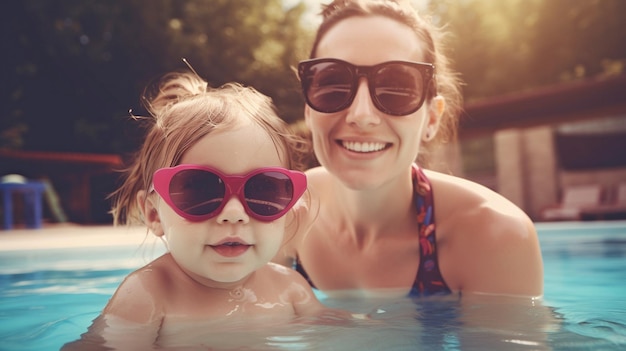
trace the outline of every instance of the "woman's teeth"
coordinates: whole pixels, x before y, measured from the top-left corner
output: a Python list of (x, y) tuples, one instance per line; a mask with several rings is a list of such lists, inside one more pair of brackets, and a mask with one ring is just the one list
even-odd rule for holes
[(342, 141), (343, 147), (351, 151), (358, 152), (363, 152), (363, 153), (380, 151), (385, 148), (386, 144), (382, 143), (374, 142), (364, 142), (346, 141)]

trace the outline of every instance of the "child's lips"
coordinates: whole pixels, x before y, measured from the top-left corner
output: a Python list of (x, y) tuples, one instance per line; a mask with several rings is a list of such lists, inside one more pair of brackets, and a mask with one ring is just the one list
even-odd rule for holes
[(252, 246), (239, 238), (228, 238), (222, 240), (215, 244), (209, 245), (214, 251), (221, 255), (225, 257), (236, 257), (241, 255), (247, 251)]

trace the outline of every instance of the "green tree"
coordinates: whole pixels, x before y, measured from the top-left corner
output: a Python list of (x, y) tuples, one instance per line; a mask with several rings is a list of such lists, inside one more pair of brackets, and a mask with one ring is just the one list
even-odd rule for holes
[(622, 74), (626, 63), (626, 1), (620, 0), (552, 0), (542, 2), (541, 15), (535, 26), (535, 69), (539, 71), (539, 77), (545, 77), (537, 83), (544, 84), (553, 81), (566, 81), (602, 75)]
[(107, 1), (89, 0), (14, 0), (5, 2), (2, 13), (3, 31), (2, 45), (6, 60), (3, 66), (2, 115), (3, 146), (20, 147), (20, 136), (25, 149), (124, 153), (135, 148), (142, 132), (136, 122), (129, 118), (129, 108), (136, 114), (144, 114), (139, 98), (144, 86), (165, 72), (185, 68), (181, 58), (187, 58), (197, 72), (214, 87), (233, 80), (253, 86), (273, 98), (281, 114), (287, 122), (300, 119), (303, 103), (291, 66), (296, 62), (308, 34), (300, 25), (300, 18), (304, 10), (303, 4), (284, 10), (281, 0), (111, 0)]
[(626, 1), (620, 0), (507, 0), (503, 1), (483, 0), (438, 0), (429, 2), (429, 10), (434, 14), (435, 22), (440, 25), (446, 25), (450, 35), (448, 46), (456, 68), (466, 83), (465, 94), (467, 100), (477, 99), (525, 90), (570, 80), (586, 78), (600, 74), (618, 74), (622, 72), (626, 58), (626, 25)]

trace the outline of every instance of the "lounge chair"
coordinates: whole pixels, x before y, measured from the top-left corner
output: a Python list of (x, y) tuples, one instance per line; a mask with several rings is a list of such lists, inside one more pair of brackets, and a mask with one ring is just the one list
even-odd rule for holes
[(603, 189), (601, 185), (595, 184), (589, 185), (579, 185), (567, 187), (564, 190), (561, 204), (547, 208), (541, 211), (541, 220), (547, 221), (581, 220), (584, 212), (589, 209), (597, 208), (601, 206)]
[(622, 182), (617, 187), (613, 197), (612, 197), (608, 203), (593, 207), (583, 208), (581, 212), (581, 217), (584, 219), (626, 219), (626, 182)]
[(617, 190), (616, 198), (615, 203), (616, 205), (625, 206), (626, 208), (626, 182), (619, 184)]

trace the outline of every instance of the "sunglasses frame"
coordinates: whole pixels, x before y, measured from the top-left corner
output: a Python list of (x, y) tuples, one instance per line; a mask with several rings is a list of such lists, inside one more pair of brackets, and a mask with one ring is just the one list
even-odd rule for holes
[[(171, 208), (180, 216), (190, 221), (198, 222), (212, 218), (218, 215), (223, 209), (232, 196), (237, 196), (238, 200), (242, 203), (246, 213), (251, 217), (261, 221), (268, 222), (278, 219), (287, 213), (295, 204), (307, 189), (307, 181), (306, 176), (303, 172), (277, 167), (266, 167), (258, 168), (243, 175), (228, 175), (215, 168), (193, 164), (182, 164), (172, 167), (161, 168), (154, 172), (152, 189), (156, 191)], [(221, 203), (215, 210), (209, 213), (201, 215), (195, 215), (187, 213), (174, 204), (170, 194), (170, 184), (175, 175), (184, 170), (200, 170), (215, 174), (222, 180), (224, 184), (225, 192)], [(285, 208), (276, 214), (268, 216), (261, 215), (251, 210), (245, 198), (244, 189), (245, 184), (253, 177), (259, 174), (268, 172), (276, 172), (287, 176), (292, 183), (292, 198)]]
[[(324, 113), (333, 113), (341, 111), (351, 106), (357, 93), (360, 78), (363, 77), (367, 79), (370, 98), (377, 109), (386, 114), (396, 116), (403, 116), (411, 114), (417, 111), (422, 107), (427, 95), (436, 96), (435, 77), (435, 65), (428, 63), (395, 60), (393, 61), (387, 61), (376, 65), (368, 66), (358, 66), (342, 60), (333, 58), (317, 58), (300, 61), (298, 65), (298, 76), (300, 80), (304, 97), (307, 105), (316, 111)], [(419, 71), (423, 79), (423, 85), (424, 91), (421, 95), (421, 100), (413, 109), (400, 113), (392, 111), (383, 105), (375, 94), (375, 89), (373, 77), (376, 72), (383, 68), (392, 64), (408, 66), (415, 68)], [(351, 86), (351, 90), (349, 95), (345, 102), (335, 109), (329, 110), (322, 110), (312, 105), (307, 92), (310, 88), (311, 79), (303, 79), (306, 73), (313, 65), (325, 62), (339, 64), (347, 67), (352, 76)]]

